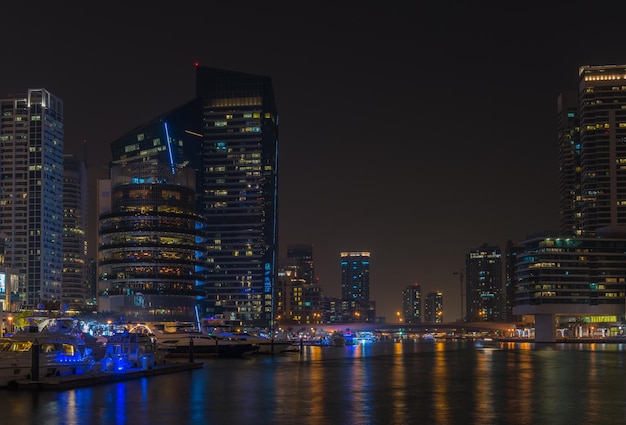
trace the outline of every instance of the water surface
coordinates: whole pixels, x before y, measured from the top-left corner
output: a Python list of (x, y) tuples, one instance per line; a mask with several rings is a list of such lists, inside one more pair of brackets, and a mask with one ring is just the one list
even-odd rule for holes
[(626, 347), (621, 344), (552, 344), (536, 346), (528, 343), (505, 343), (499, 349), (478, 348), (470, 341), (428, 342), (402, 342), (385, 342), (345, 347), (304, 347), (303, 352), (272, 356), (260, 355), (245, 359), (206, 359), (200, 369), (60, 392), (0, 391), (2, 398), (2, 424), (13, 424), (241, 424), (438, 424), (445, 425), (500, 424), (539, 425), (562, 424), (626, 424), (626, 374), (624, 370)]

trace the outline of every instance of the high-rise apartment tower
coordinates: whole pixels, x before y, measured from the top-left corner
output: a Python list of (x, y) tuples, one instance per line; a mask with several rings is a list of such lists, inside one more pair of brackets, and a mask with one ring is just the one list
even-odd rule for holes
[(578, 96), (565, 92), (558, 99), (559, 125), (559, 140), (561, 219), (561, 230), (571, 234), (592, 235), (600, 228), (626, 228), (626, 125), (626, 65), (614, 65), (588, 66), (579, 67), (579, 84)]
[(421, 323), (423, 319), (422, 294), (421, 284), (415, 283), (408, 286), (403, 290), (402, 295), (403, 300), (402, 305), (403, 310), (402, 314), (402, 318), (405, 323)]
[(85, 163), (72, 155), (64, 155), (63, 210), (63, 259), (62, 310), (83, 311), (86, 306), (87, 290), (88, 285), (87, 280), (87, 202), (88, 198), (87, 183), (87, 175)]
[(501, 321), (503, 316), (502, 260), (500, 248), (496, 246), (490, 246), (485, 244), (478, 248), (472, 250), (467, 254), (466, 261), (466, 314), (467, 320), (471, 322), (492, 321)]
[(57, 307), (62, 297), (63, 237), (63, 181), (64, 113), (62, 100), (45, 89), (28, 89), (26, 94), (0, 100), (0, 188), (2, 195), (0, 206), (0, 236), (6, 240), (6, 265), (17, 270), (20, 276), (18, 294), (22, 308)]
[(368, 312), (370, 309), (370, 252), (341, 252), (342, 296), (342, 301), (345, 306), (344, 311), (344, 321), (364, 321), (368, 316)]
[(441, 323), (444, 321), (443, 312), (443, 294), (440, 290), (435, 292), (429, 292), (426, 296), (424, 306), (424, 312), (425, 322), (432, 323)]

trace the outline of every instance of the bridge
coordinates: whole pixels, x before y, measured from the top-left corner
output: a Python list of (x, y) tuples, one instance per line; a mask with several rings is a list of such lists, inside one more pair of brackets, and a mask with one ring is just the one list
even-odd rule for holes
[(302, 326), (313, 328), (320, 331), (330, 332), (339, 331), (354, 331), (352, 332), (365, 331), (396, 333), (400, 332), (407, 333), (435, 333), (439, 332), (454, 333), (479, 332), (513, 332), (517, 327), (517, 323), (477, 322), (448, 322), (444, 323), (338, 323), (310, 325)]

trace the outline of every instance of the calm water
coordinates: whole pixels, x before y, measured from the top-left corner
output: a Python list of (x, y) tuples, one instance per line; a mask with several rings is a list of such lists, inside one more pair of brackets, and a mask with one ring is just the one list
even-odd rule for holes
[(465, 424), (626, 424), (626, 344), (565, 344), (536, 346), (532, 344), (506, 343), (499, 349), (478, 349), (470, 342), (381, 342), (364, 346), (342, 347), (304, 347), (304, 352), (275, 356), (257, 356), (247, 359), (206, 359), (202, 369), (60, 392), (38, 392), (0, 390), (0, 423), (5, 424), (255, 424)]

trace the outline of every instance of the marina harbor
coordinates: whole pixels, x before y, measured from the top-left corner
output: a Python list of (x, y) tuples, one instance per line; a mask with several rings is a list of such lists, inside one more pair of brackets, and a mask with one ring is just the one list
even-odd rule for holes
[[(240, 359), (261, 355), (288, 355), (301, 352), (307, 346), (336, 347), (376, 344), (380, 342), (435, 341), (471, 341), (475, 348), (502, 348), (502, 344), (508, 341), (534, 342), (534, 330), (504, 323), (380, 324), (335, 324), (316, 328), (266, 331), (249, 329), (227, 329), (223, 327), (201, 328), (192, 323), (168, 322), (156, 323), (122, 324), (87, 322), (74, 318), (30, 317), (28, 326), (0, 337), (0, 388), (35, 390), (61, 390), (201, 368), (203, 364), (200, 360), (208, 358)], [(624, 342), (623, 334), (617, 335), (613, 332), (592, 332), (588, 328), (576, 338), (560, 338), (558, 342), (576, 342), (619, 343)]]
[[(168, 373), (179, 372), (202, 367), (202, 362), (196, 362), (194, 358), (242, 358), (259, 352), (264, 339), (247, 334), (245, 338), (238, 339), (235, 334), (211, 335), (189, 329), (188, 325), (172, 324), (168, 328), (154, 324), (154, 332), (145, 324), (115, 325), (111, 323), (86, 322), (73, 318), (58, 318), (30, 317), (28, 326), (0, 337), (0, 388), (39, 390), (60, 390)], [(264, 348), (264, 352), (269, 353), (268, 348)]]

